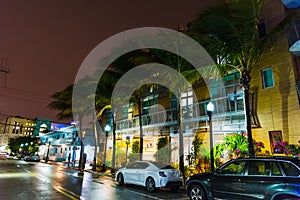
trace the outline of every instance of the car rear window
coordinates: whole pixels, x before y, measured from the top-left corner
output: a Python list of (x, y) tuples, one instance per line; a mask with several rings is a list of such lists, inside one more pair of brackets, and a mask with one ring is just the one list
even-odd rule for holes
[(293, 161), (299, 168), (300, 166), (300, 160), (298, 159), (294, 159)]
[(293, 163), (287, 162), (280, 162), (281, 165), (285, 174), (287, 175), (285, 176), (298, 176), (300, 175), (300, 171)]
[(160, 169), (174, 169), (174, 167), (172, 167), (172, 166), (165, 163), (157, 162), (152, 162), (154, 165)]

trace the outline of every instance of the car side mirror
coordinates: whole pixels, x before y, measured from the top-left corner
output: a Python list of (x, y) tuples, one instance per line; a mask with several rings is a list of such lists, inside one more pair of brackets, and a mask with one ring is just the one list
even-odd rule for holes
[(215, 172), (218, 174), (223, 174), (223, 170), (221, 169), (217, 169)]

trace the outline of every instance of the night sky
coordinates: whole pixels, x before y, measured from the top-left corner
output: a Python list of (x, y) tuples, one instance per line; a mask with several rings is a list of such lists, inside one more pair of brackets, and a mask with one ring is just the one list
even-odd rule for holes
[(176, 30), (178, 25), (185, 24), (195, 18), (204, 6), (212, 0), (154, 0), (150, 1), (140, 0), (123, 1), (111, 0), (107, 1), (99, 0), (19, 0), (0, 0), (0, 57), (2, 61), (1, 70), (9, 69), (9, 73), (0, 73), (0, 113), (3, 118), (3, 114), (33, 118), (45, 118), (56, 121), (56, 111), (47, 109), (47, 105), (53, 100), (49, 97), (55, 92), (61, 90), (73, 83), (77, 72), (83, 60), (94, 47), (109, 37), (126, 30), (135, 28), (152, 26), (168, 28)]

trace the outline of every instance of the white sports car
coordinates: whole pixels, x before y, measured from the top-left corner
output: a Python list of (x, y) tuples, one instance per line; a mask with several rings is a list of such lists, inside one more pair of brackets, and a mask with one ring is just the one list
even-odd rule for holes
[(155, 191), (156, 188), (160, 188), (165, 187), (169, 188), (173, 191), (178, 191), (179, 187), (183, 185), (183, 179), (180, 171), (167, 164), (159, 162), (143, 161), (137, 161), (126, 167), (122, 168), (117, 171), (116, 176), (116, 180), (120, 186), (125, 183), (134, 184), (138, 185), (145, 186), (148, 191), (151, 192)]

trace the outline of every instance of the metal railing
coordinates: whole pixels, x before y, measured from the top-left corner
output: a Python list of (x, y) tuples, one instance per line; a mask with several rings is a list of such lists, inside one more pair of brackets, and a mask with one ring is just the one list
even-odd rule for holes
[[(211, 101), (215, 104), (215, 109), (213, 117), (214, 123), (214, 127), (222, 129), (222, 127), (227, 126), (235, 127), (234, 130), (238, 129), (239, 130), (243, 128), (245, 122), (244, 103), (243, 98), (240, 94), (233, 96), (214, 99)], [(181, 107), (182, 121), (182, 125), (183, 129), (187, 129), (195, 127), (200, 128), (208, 128), (209, 124), (207, 111), (206, 107), (209, 101), (202, 101), (195, 104)], [(142, 126), (145, 128), (149, 127), (170, 126), (176, 125), (178, 117), (177, 109), (169, 109), (167, 110), (162, 110), (144, 115), (142, 115)], [(118, 120), (116, 122), (116, 132), (128, 131), (138, 129), (139, 125), (139, 120), (138, 116), (130, 119)]]

